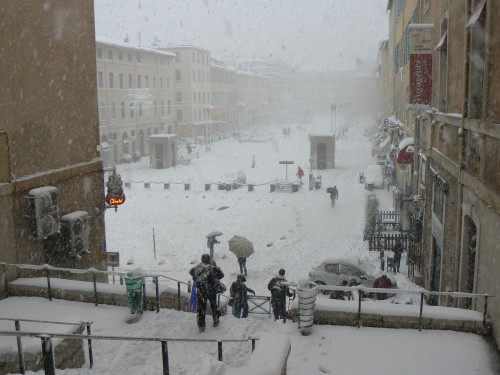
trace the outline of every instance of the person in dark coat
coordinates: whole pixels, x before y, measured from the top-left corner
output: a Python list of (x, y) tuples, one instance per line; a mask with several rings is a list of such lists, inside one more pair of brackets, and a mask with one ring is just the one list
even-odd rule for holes
[(396, 243), (393, 248), (394, 256), (394, 262), (395, 272), (400, 272), (400, 268), (401, 256), (403, 252), (403, 249), (400, 239), (396, 240)]
[(335, 185), (330, 191), (330, 196), (332, 208), (335, 204), (335, 200), (339, 199), (338, 198), (338, 190)]
[(238, 261), (240, 269), (240, 274), (247, 276), (246, 259), (246, 257), (238, 257)]
[(196, 284), (197, 322), (200, 332), (205, 331), (205, 322), (207, 303), (208, 300), (211, 306), (214, 324), (214, 328), (219, 325), (219, 318), (220, 314), (217, 307), (217, 281), (223, 278), (224, 274), (220, 268), (212, 264), (209, 254), (203, 254), (201, 258), (201, 263), (192, 268), (189, 272)]
[(212, 260), (214, 257), (214, 245), (220, 243), (216, 238), (216, 236), (212, 236), (207, 238), (207, 247), (209, 248), (210, 252), (211, 253), (209, 255)]
[[(341, 290), (334, 290), (330, 295), (330, 299), (344, 300), (348, 295), (347, 293), (351, 293)], [(348, 286), (348, 281), (346, 280), (342, 280), (342, 282), (338, 285), (341, 286)], [(351, 299), (350, 297), (349, 300)]]
[(284, 324), (286, 321), (285, 317), (286, 309), (286, 297), (294, 297), (294, 293), (290, 290), (286, 284), (287, 280), (285, 278), (285, 269), (280, 269), (278, 275), (271, 279), (268, 285), (268, 289), (271, 293), (271, 304), (273, 309), (275, 320), (283, 319)]
[(246, 279), (244, 275), (238, 275), (236, 281), (231, 284), (230, 291), (230, 295), (233, 300), (232, 311), (233, 315), (238, 318), (247, 318), (249, 312), (248, 297), (248, 293), (255, 295), (255, 291), (249, 288), (245, 285)]
[[(392, 282), (385, 274), (380, 277), (374, 280), (373, 288), (391, 288), (392, 286)], [(388, 294), (386, 293), (376, 293), (376, 296), (378, 300), (384, 300), (388, 298)]]

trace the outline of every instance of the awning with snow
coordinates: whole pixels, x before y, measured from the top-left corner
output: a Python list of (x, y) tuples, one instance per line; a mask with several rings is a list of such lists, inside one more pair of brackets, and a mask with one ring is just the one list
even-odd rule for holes
[(396, 156), (396, 163), (401, 164), (409, 164), (413, 163), (414, 149), (414, 138), (412, 137), (407, 137), (409, 138), (405, 138), (399, 143)]
[(486, 0), (481, 0), (477, 5), (474, 10), (465, 27), (468, 28), (472, 28), (476, 26), (481, 17), (484, 17), (485, 13), (485, 10)]
[(435, 48), (436, 51), (443, 50), (443, 51), (447, 50), (447, 32), (445, 32), (441, 37)]
[(379, 147), (382, 149), (386, 147), (390, 144), (390, 141), (391, 137), (389, 136), (387, 136), (385, 140), (379, 144)]

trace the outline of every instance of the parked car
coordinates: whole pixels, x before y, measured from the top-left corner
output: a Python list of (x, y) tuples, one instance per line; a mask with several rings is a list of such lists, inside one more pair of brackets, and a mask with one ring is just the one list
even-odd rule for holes
[(122, 163), (131, 163), (132, 161), (132, 156), (129, 154), (123, 154), (122, 157)]
[[(329, 258), (322, 261), (320, 265), (316, 267), (309, 272), (309, 279), (319, 285), (340, 285), (343, 280), (349, 280), (356, 279), (357, 283), (367, 287), (372, 287), (375, 280), (378, 276), (369, 275), (356, 259), (349, 259)], [(397, 283), (392, 275), (387, 275), (391, 281), (393, 288), (397, 288)]]

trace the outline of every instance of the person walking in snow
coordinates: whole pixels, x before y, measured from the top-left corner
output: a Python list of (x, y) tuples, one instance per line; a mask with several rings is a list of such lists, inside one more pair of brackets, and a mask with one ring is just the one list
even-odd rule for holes
[(394, 264), (395, 272), (400, 272), (400, 268), (401, 256), (403, 252), (403, 249), (400, 239), (396, 240), (396, 243), (393, 248), (394, 256)]
[(216, 236), (212, 236), (207, 238), (207, 247), (209, 248), (210, 252), (210, 259), (213, 259), (214, 257), (214, 245), (220, 243), (216, 238)]
[(301, 186), (302, 184), (302, 177), (304, 176), (304, 172), (300, 166), (298, 166), (297, 174), (295, 174), (299, 177), (300, 181)]
[(286, 297), (294, 297), (294, 293), (290, 291), (286, 284), (285, 271), (284, 269), (280, 269), (278, 275), (272, 278), (268, 284), (268, 289), (271, 293), (271, 303), (273, 310), (275, 320), (283, 319), (284, 324), (286, 321), (285, 317), (286, 309)]
[(240, 269), (240, 274), (247, 276), (246, 259), (246, 257), (238, 257), (238, 261)]
[(230, 288), (230, 295), (233, 301), (232, 310), (233, 315), (237, 318), (247, 318), (249, 312), (248, 297), (248, 293), (255, 295), (255, 291), (249, 288), (245, 285), (246, 279), (244, 275), (237, 275), (237, 281), (233, 282)]
[(219, 324), (219, 315), (217, 305), (217, 281), (223, 278), (224, 274), (220, 268), (215, 265), (211, 264), (211, 259), (209, 254), (203, 254), (201, 258), (201, 263), (192, 268), (189, 272), (196, 284), (197, 322), (200, 332), (205, 332), (205, 321), (206, 317), (207, 301), (210, 302), (214, 324), (213, 324), (216, 328)]
[(333, 188), (329, 188), (330, 190), (330, 194), (331, 204), (332, 208), (335, 204), (335, 200), (339, 199), (338, 198), (338, 191), (336, 187), (337, 186), (333, 186)]

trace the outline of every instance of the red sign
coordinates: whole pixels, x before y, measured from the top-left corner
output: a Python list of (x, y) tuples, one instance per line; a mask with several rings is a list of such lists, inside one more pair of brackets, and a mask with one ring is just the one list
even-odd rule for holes
[(430, 105), (432, 97), (432, 34), (433, 30), (430, 28), (422, 28), (426, 25), (421, 25), (421, 28), (417, 27), (411, 31), (410, 48), (410, 104), (423, 104)]
[(109, 205), (120, 205), (124, 203), (125, 201), (125, 196), (124, 194), (120, 195), (107, 194), (106, 199), (106, 203)]
[(410, 57), (410, 104), (425, 104), (430, 105), (432, 97), (432, 54), (412, 54)]

